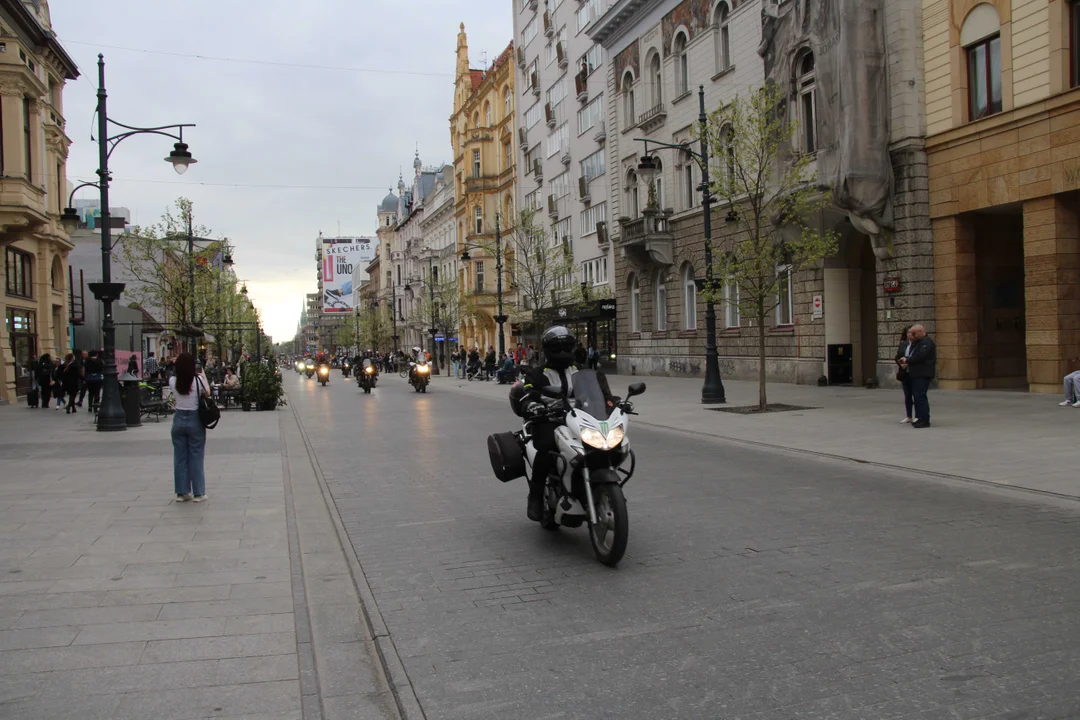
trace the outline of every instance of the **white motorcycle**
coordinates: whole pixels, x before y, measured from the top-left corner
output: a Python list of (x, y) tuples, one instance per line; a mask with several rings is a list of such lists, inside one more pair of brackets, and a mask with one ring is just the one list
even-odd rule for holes
[(489, 454), (495, 475), (504, 482), (530, 474), (538, 453), (531, 440), (533, 422), (556, 422), (555, 439), (557, 451), (552, 453), (551, 470), (544, 489), (544, 509), (541, 525), (545, 530), (554, 530), (561, 526), (577, 528), (587, 521), (594, 553), (601, 563), (614, 567), (622, 558), (628, 542), (628, 516), (622, 488), (634, 473), (635, 459), (626, 436), (630, 415), (635, 414), (630, 398), (645, 393), (645, 383), (630, 384), (625, 401), (612, 397), (606, 389), (606, 379), (590, 369), (574, 373), (572, 398), (563, 398), (558, 387), (549, 386), (540, 389), (543, 398), (527, 412), (522, 431), (493, 434), (488, 439)]

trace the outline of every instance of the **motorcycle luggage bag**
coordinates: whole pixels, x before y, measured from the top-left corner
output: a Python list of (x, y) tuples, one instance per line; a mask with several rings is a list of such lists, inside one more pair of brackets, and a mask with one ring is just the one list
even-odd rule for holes
[(487, 441), (492, 468), (496, 477), (504, 483), (526, 475), (526, 464), (522, 446), (516, 434), (512, 432), (490, 434)]

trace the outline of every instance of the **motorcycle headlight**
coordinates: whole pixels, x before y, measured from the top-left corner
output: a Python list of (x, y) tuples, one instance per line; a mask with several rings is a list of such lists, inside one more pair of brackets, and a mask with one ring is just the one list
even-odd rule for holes
[(314, 365), (312, 364), (307, 364), (306, 368), (309, 369), (314, 369)]
[(607, 443), (604, 435), (597, 430), (588, 428), (582, 430), (581, 434), (581, 438), (584, 443), (596, 449), (606, 449)]
[(422, 374), (426, 374), (430, 371), (428, 366), (426, 365), (421, 365), (417, 366), (417, 371)]
[(365, 368), (365, 372), (369, 374), (372, 374), (374, 371), (374, 369), (370, 366)]
[(625, 433), (622, 426), (617, 426), (610, 431), (607, 437), (607, 444), (609, 448), (615, 448), (622, 442), (625, 436)]

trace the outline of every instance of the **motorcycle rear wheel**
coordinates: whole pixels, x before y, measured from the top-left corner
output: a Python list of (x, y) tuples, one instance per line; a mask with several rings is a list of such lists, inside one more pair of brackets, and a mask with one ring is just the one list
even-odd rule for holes
[(598, 522), (594, 525), (590, 524), (589, 533), (595, 555), (600, 562), (614, 568), (624, 555), (628, 540), (628, 517), (625, 499), (620, 485), (612, 484), (594, 485), (592, 489)]

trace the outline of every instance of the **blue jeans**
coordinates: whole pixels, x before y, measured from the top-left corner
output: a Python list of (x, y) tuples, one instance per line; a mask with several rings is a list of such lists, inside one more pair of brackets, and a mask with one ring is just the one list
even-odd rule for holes
[(914, 411), (916, 417), (921, 421), (930, 422), (930, 409), (927, 397), (927, 394), (932, 378), (918, 377), (910, 377), (910, 382), (913, 399)]
[(1065, 398), (1067, 401), (1074, 402), (1080, 401), (1080, 371), (1076, 371), (1064, 377), (1064, 384)]
[(177, 410), (174, 417), (171, 433), (174, 452), (174, 482), (176, 494), (192, 494), (196, 496), (205, 495), (205, 484), (204, 463), (206, 431), (201, 424), (197, 411)]
[(914, 403), (912, 387), (910, 378), (906, 377), (900, 381), (901, 383), (904, 395), (906, 418), (913, 418), (913, 407)]

